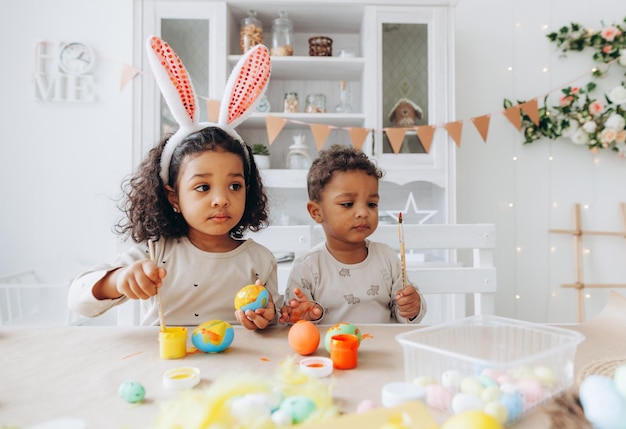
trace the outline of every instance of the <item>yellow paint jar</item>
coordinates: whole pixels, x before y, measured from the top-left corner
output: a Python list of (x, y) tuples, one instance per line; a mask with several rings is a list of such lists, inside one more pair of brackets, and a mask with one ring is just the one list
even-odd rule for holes
[(159, 334), (160, 357), (163, 359), (176, 359), (186, 357), (187, 333), (187, 327), (166, 327), (164, 332), (162, 329)]

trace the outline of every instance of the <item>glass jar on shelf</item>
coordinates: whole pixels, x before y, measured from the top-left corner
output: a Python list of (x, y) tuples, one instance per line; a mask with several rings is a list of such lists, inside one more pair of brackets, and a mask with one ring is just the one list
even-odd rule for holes
[(350, 103), (351, 99), (351, 94), (347, 87), (347, 82), (343, 79), (340, 83), (340, 100), (339, 104), (335, 106), (334, 111), (337, 113), (352, 113), (353, 109)]
[(312, 160), (308, 150), (308, 148), (304, 142), (305, 136), (303, 135), (296, 135), (292, 138), (294, 139), (294, 144), (290, 146), (287, 158), (287, 169), (307, 169), (311, 166)]
[(319, 93), (315, 93), (313, 94), (309, 94), (306, 98), (305, 113), (326, 113), (326, 95)]
[(293, 25), (291, 20), (287, 17), (287, 13), (280, 10), (278, 18), (274, 19), (272, 27), (272, 46), (269, 53), (274, 56), (293, 56)]
[(299, 105), (298, 94), (295, 92), (286, 92), (284, 96), (284, 113), (297, 113), (298, 111)]
[(241, 54), (243, 54), (256, 45), (263, 43), (263, 30), (261, 21), (257, 18), (257, 14), (255, 10), (249, 10), (247, 13), (247, 17), (242, 20), (240, 31), (240, 48)]

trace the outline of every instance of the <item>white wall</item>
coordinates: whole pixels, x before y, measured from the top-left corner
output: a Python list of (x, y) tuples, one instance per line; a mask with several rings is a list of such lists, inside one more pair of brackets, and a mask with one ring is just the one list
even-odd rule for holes
[[(0, 194), (2, 198), (0, 217), (0, 274), (6, 274), (34, 268), (44, 282), (64, 282), (86, 267), (100, 261), (110, 259), (115, 249), (115, 240), (111, 233), (111, 226), (118, 216), (113, 198), (117, 197), (121, 180), (131, 169), (132, 86), (119, 93), (121, 64), (132, 62), (133, 0), (84, 1), (80, 0), (47, 1), (43, 0), (24, 0), (17, 2), (2, 2), (0, 9), (0, 38), (3, 42), (2, 66), (0, 70)], [(77, 104), (44, 102), (35, 99), (33, 81), (35, 45), (39, 40), (57, 44), (61, 42), (78, 41), (90, 44), (99, 56), (95, 73), (97, 102)]]
[[(576, 312), (575, 291), (559, 288), (562, 283), (574, 283), (576, 274), (574, 240), (571, 236), (550, 234), (547, 230), (574, 228), (573, 203), (588, 204), (582, 215), (584, 229), (603, 231), (626, 231), (619, 204), (626, 201), (626, 160), (610, 152), (593, 155), (586, 148), (575, 146), (564, 139), (557, 141), (545, 140), (522, 146), (522, 137), (502, 115), (494, 115), (486, 145), (472, 127), (465, 127), (463, 145), (457, 152), (458, 180), (458, 222), (495, 222), (497, 226), (497, 252), (498, 282), (497, 313), (535, 321), (574, 321)], [(603, 20), (607, 25), (621, 22), (626, 14), (626, 8), (617, 8), (613, 0), (582, 1), (558, 0), (503, 1), (499, 0), (460, 0), (457, 9), (456, 45), (457, 109), (458, 120), (501, 111), (503, 99), (527, 100), (571, 84), (583, 86), (591, 77), (569, 83), (591, 71), (593, 50), (568, 53), (567, 58), (561, 58), (561, 52), (544, 35), (577, 21), (587, 28), (600, 29)], [(626, 284), (626, 242), (620, 237), (590, 237), (584, 239), (584, 247), (590, 251), (584, 257), (584, 282)], [(594, 316), (606, 302), (607, 290), (588, 292), (586, 317)], [(611, 73), (619, 83), (625, 70), (616, 65)], [(611, 89), (613, 84), (603, 79), (599, 95)]]
[[(2, 200), (0, 219), (0, 274), (35, 268), (45, 282), (64, 282), (91, 264), (112, 259), (116, 250), (111, 225), (120, 217), (113, 199), (119, 195), (120, 181), (132, 170), (132, 84), (119, 93), (121, 64), (132, 64), (133, 42), (133, 1), (23, 0), (0, 5), (0, 35), (5, 43), (0, 78), (0, 193)], [(560, 289), (560, 283), (575, 281), (573, 238), (548, 234), (549, 228), (567, 228), (573, 226), (572, 205), (577, 202), (590, 205), (583, 213), (584, 228), (599, 230), (624, 230), (618, 203), (626, 201), (626, 161), (609, 152), (595, 156), (564, 141), (543, 141), (523, 146), (522, 139), (502, 115), (495, 114), (486, 145), (471, 126), (465, 126), (462, 148), (457, 151), (458, 179), (458, 222), (493, 222), (497, 224), (498, 314), (536, 321), (573, 321), (575, 316), (574, 291)], [(614, 0), (526, 0), (459, 0), (456, 17), (457, 120), (501, 111), (503, 98), (526, 100), (559, 88), (592, 68), (591, 51), (570, 54), (563, 60), (544, 34), (574, 21), (590, 27), (622, 20), (626, 11), (619, 12)], [(55, 43), (76, 40), (90, 43), (100, 56), (96, 71), (97, 103), (75, 105), (35, 101), (32, 82), (34, 46), (39, 39)], [(625, 283), (624, 262), (626, 243), (620, 238), (598, 237), (585, 243), (592, 252), (585, 256), (585, 281)], [(591, 292), (586, 313), (591, 317), (605, 304), (606, 291)]]

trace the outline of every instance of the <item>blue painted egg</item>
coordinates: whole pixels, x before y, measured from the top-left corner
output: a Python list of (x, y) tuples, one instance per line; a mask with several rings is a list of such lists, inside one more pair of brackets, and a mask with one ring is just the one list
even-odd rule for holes
[(316, 409), (315, 403), (310, 398), (303, 396), (290, 396), (283, 400), (280, 405), (279, 410), (286, 413), (287, 415), (291, 416), (292, 424), (298, 424), (305, 421)]
[(191, 336), (192, 344), (201, 351), (209, 353), (213, 353), (222, 352), (230, 346), (234, 338), (234, 331), (231, 325), (227, 322), (220, 320), (210, 320), (199, 325), (195, 328)]
[(610, 429), (622, 429), (626, 428), (626, 403), (624, 397), (620, 394), (611, 378), (600, 375), (590, 375), (584, 379), (580, 385), (579, 391), (580, 401), (586, 418), (595, 428)]

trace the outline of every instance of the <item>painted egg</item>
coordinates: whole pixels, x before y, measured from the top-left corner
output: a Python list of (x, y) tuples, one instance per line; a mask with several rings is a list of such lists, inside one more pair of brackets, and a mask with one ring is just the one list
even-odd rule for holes
[(426, 396), (426, 404), (430, 407), (434, 409), (442, 411), (446, 411), (451, 408), (452, 394), (450, 391), (441, 385), (437, 384), (431, 384), (425, 386)]
[(320, 333), (318, 327), (310, 321), (300, 320), (291, 326), (288, 333), (288, 340), (289, 344), (293, 350), (301, 355), (309, 355), (316, 351), (319, 345), (320, 339)]
[(503, 404), (496, 400), (496, 401), (487, 402), (483, 409), (484, 412), (492, 416), (501, 423), (504, 424), (506, 423), (508, 416), (508, 412), (506, 408)]
[(500, 403), (507, 409), (507, 422), (505, 423), (510, 423), (520, 418), (523, 412), (524, 404), (523, 398), (521, 392), (505, 392), (500, 399)]
[(237, 293), (234, 299), (234, 305), (237, 310), (247, 311), (248, 310), (254, 310), (265, 307), (269, 301), (269, 293), (265, 287), (257, 284), (252, 284), (242, 287)]
[(620, 394), (611, 378), (600, 375), (590, 375), (581, 382), (579, 389), (580, 400), (585, 416), (592, 424), (596, 428), (609, 428), (622, 429), (626, 428), (626, 406), (624, 397)]
[(465, 429), (469, 428), (492, 429), (503, 429), (502, 424), (494, 417), (482, 411), (476, 410), (468, 410), (470, 411), (465, 411), (458, 414), (454, 415), (444, 422), (440, 429)]
[(460, 371), (456, 370), (447, 370), (442, 373), (441, 378), (441, 384), (448, 389), (454, 392), (458, 391), (463, 376)]
[(118, 393), (121, 398), (130, 403), (135, 403), (140, 402), (144, 399), (145, 395), (145, 388), (138, 382), (129, 380), (122, 383), (118, 389)]
[(542, 383), (538, 380), (522, 380), (517, 383), (518, 390), (523, 394), (526, 409), (530, 408), (538, 403), (543, 400), (544, 392)]
[(478, 397), (474, 395), (465, 393), (458, 393), (453, 396), (451, 406), (453, 413), (456, 414), (461, 413), (465, 411), (472, 410), (482, 410), (484, 406), (484, 402)]
[(326, 333), (324, 341), (324, 345), (326, 350), (330, 353), (330, 343), (332, 336), (340, 334), (349, 334), (357, 336), (360, 345), (362, 338), (360, 329), (353, 324), (346, 322), (341, 322), (330, 327)]
[(234, 331), (231, 325), (227, 322), (220, 320), (210, 320), (199, 325), (195, 328), (191, 337), (192, 343), (195, 347), (204, 352), (209, 353), (213, 353), (222, 352), (230, 346), (234, 338)]
[(292, 424), (298, 424), (303, 422), (315, 411), (316, 407), (315, 403), (307, 397), (303, 396), (292, 396), (286, 398), (281, 404), (279, 410), (284, 412), (290, 416)]

